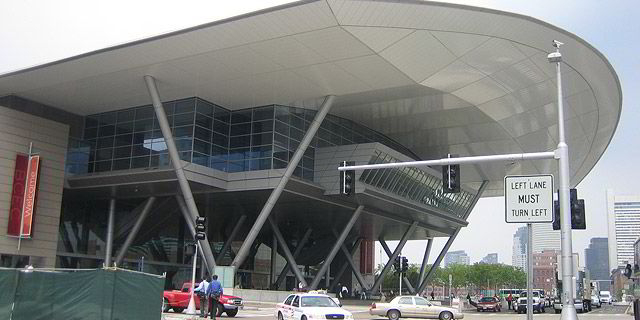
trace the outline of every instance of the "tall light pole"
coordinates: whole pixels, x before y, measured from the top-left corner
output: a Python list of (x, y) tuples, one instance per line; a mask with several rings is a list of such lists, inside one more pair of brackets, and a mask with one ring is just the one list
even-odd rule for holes
[(570, 175), (568, 146), (565, 140), (564, 118), (562, 88), (561, 73), (561, 68), (562, 56), (558, 48), (564, 43), (554, 40), (553, 45), (557, 50), (547, 56), (549, 63), (556, 63), (558, 118), (558, 143), (556, 151), (556, 159), (558, 160), (559, 182), (559, 187), (558, 200), (560, 205), (561, 227), (561, 251), (562, 275), (563, 290), (561, 299), (563, 303), (561, 316), (561, 320), (574, 320), (578, 319), (576, 310), (574, 304), (574, 295), (572, 245), (571, 215), (570, 208)]

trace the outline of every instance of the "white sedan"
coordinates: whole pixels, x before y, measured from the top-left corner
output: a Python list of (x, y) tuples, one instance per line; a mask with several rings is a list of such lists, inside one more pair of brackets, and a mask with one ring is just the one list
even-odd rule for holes
[(282, 303), (277, 304), (276, 309), (276, 316), (278, 320), (301, 320), (338, 319), (353, 320), (352, 313), (340, 307), (334, 299), (325, 294), (313, 293), (297, 293), (289, 295)]

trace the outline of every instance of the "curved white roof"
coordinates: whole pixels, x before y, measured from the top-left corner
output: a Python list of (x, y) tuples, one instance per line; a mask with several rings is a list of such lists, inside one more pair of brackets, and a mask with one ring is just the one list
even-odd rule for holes
[[(0, 76), (0, 95), (14, 94), (83, 115), (150, 103), (142, 76), (149, 73), (157, 78), (163, 99), (169, 100), (190, 96), (198, 96), (232, 109), (275, 103), (314, 107), (310, 102), (329, 94), (339, 96), (331, 113), (354, 120), (381, 132), (403, 144), (423, 159), (439, 158), (445, 154), (480, 155), (553, 150), (557, 143), (557, 130), (555, 68), (545, 59), (554, 38), (563, 42), (563, 82), (568, 143), (570, 147), (572, 185), (576, 185), (589, 171), (603, 153), (614, 133), (621, 111), (621, 89), (616, 73), (603, 55), (579, 37), (544, 22), (526, 16), (474, 7), (421, 1), (321, 0), (298, 2), (110, 48)], [(473, 187), (483, 180), (491, 180), (486, 195), (501, 195), (503, 175), (508, 174), (556, 172), (554, 160), (506, 164), (502, 163), (463, 167), (463, 181)]]

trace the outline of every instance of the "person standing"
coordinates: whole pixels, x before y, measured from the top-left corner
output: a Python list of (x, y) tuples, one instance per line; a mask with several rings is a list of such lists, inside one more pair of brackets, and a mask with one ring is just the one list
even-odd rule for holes
[(348, 294), (348, 290), (346, 286), (344, 284), (341, 289), (342, 297), (345, 297), (346, 298)]
[(194, 291), (198, 296), (200, 303), (200, 317), (201, 317), (205, 318), (207, 313), (208, 307), (208, 301), (207, 294), (206, 294), (209, 284), (211, 280), (209, 276), (206, 276), (208, 277), (202, 279), (198, 286)]
[(509, 294), (506, 299), (508, 304), (508, 309), (510, 310), (512, 309), (512, 305), (513, 297), (511, 294)]
[(214, 274), (206, 292), (210, 302), (209, 309), (211, 319), (215, 319), (217, 315), (219, 306), (219, 301), (220, 297), (223, 293), (223, 289), (220, 282), (217, 280), (218, 276)]

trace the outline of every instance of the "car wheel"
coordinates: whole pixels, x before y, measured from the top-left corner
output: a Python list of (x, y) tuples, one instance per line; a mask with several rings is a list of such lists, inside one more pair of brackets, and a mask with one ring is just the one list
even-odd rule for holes
[(304, 314), (301, 318), (301, 320), (307, 320), (307, 318)]
[(560, 314), (561, 312), (561, 310), (555, 309), (554, 308), (555, 314)]
[(162, 312), (168, 312), (170, 310), (170, 306), (167, 298), (163, 298)]
[(175, 313), (182, 313), (184, 309), (185, 308), (180, 308), (174, 307), (172, 308)]
[(440, 313), (439, 319), (442, 320), (449, 320), (453, 319), (453, 314), (450, 312), (445, 311), (445, 312)]
[(401, 315), (399, 311), (397, 310), (390, 310), (387, 314), (388, 319), (391, 320), (395, 320), (399, 319)]
[(238, 309), (230, 309), (232, 310), (227, 310), (224, 312), (228, 315), (227, 316), (231, 317), (235, 317), (237, 315), (238, 311)]
[(278, 317), (277, 315), (278, 320), (284, 320), (283, 317), (282, 313), (280, 312), (278, 312)]

